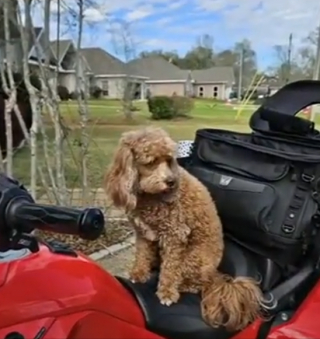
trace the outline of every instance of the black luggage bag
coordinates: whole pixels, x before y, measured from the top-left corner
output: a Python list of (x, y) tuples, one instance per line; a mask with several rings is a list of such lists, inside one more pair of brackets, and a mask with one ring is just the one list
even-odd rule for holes
[[(281, 265), (295, 265), (310, 251), (319, 228), (320, 156), (320, 139), (313, 123), (295, 117), (296, 113), (307, 106), (320, 101), (320, 82), (301, 81), (286, 86), (268, 100), (252, 116), (250, 122), (253, 133), (243, 133), (214, 129), (202, 129), (197, 131), (192, 153), (185, 165), (186, 169), (203, 182), (210, 192), (216, 204), (223, 223), (226, 236), (232, 238), (257, 253), (270, 258)], [(304, 93), (309, 94), (307, 102)]]

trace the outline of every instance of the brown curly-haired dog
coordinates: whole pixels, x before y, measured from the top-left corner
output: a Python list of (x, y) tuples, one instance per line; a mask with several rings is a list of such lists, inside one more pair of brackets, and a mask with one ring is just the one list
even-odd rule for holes
[(178, 301), (181, 292), (202, 293), (202, 313), (205, 320), (212, 326), (225, 326), (231, 330), (242, 329), (258, 316), (262, 298), (262, 294), (256, 282), (248, 277), (233, 278), (223, 274), (217, 270), (222, 258), (224, 246), (222, 228), (215, 206), (207, 189), (194, 177), (178, 165), (175, 157), (176, 145), (166, 132), (159, 128), (147, 127), (140, 130), (124, 133), (121, 139), (110, 168), (105, 176), (105, 189), (115, 206), (123, 208), (132, 222), (136, 232), (136, 255), (134, 264), (129, 276), (136, 282), (146, 282), (150, 277), (152, 269), (160, 264), (159, 280), (157, 294), (162, 304), (169, 305)]

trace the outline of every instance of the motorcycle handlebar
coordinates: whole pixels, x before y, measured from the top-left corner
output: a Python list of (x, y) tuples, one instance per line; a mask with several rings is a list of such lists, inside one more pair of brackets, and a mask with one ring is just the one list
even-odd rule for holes
[(47, 205), (42, 205), (34, 203), (22, 198), (18, 198), (10, 201), (6, 208), (5, 215), (5, 219), (8, 226), (12, 229), (34, 229), (34, 228), (45, 231), (52, 231), (52, 232), (76, 235), (86, 240), (95, 240), (101, 235), (104, 229), (104, 216), (101, 210), (96, 208), (87, 208), (82, 210), (64, 207)]

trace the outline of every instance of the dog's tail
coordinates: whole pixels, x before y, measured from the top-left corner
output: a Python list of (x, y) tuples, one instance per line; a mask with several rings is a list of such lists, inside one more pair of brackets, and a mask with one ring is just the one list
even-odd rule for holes
[(201, 301), (202, 316), (207, 323), (213, 327), (223, 326), (230, 330), (234, 331), (243, 329), (250, 323), (261, 316), (260, 312), (263, 301), (263, 294), (257, 283), (254, 279), (243, 277), (232, 278), (231, 276), (220, 273), (222, 272), (215, 271), (211, 279), (208, 280), (202, 291), (202, 303)]

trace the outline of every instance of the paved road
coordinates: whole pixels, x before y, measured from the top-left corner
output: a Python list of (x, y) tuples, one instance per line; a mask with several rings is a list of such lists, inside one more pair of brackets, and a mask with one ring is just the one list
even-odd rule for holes
[(128, 272), (131, 266), (133, 260), (134, 252), (134, 247), (130, 247), (113, 255), (108, 256), (101, 260), (97, 261), (100, 265), (112, 274), (115, 275), (128, 277)]

